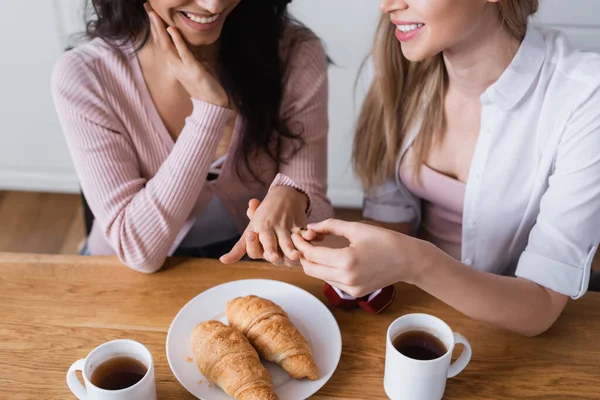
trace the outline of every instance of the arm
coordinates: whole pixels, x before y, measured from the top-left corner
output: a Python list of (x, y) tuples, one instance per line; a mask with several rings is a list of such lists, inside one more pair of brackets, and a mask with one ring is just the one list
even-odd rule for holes
[(554, 173), (549, 180), (549, 186), (542, 198), (537, 221), (531, 231), (527, 247), (520, 257), (516, 271), (516, 277), (499, 276), (473, 269), (453, 259), (429, 243), (390, 231), (360, 224), (329, 220), (311, 228), (322, 234), (331, 233), (348, 238), (353, 245), (343, 250), (323, 249), (308, 244), (298, 235), (293, 236), (294, 242), (303, 255), (302, 263), (307, 274), (336, 283), (337, 287), (357, 297), (393, 282), (401, 281), (416, 285), (468, 316), (502, 328), (530, 336), (540, 334), (549, 328), (562, 312), (569, 297), (578, 298), (586, 292), (592, 262), (600, 241), (600, 126), (600, 91), (574, 113), (557, 149)]
[(424, 262), (411, 283), (417, 286), (471, 318), (511, 331), (528, 336), (535, 336), (547, 330), (561, 314), (569, 297), (553, 291), (526, 279), (496, 275), (471, 268), (448, 256), (428, 243), (421, 243)]
[(410, 235), (411, 224), (407, 222), (401, 223), (389, 223), (366, 219), (360, 222), (374, 226), (397, 232), (406, 235)]
[(327, 197), (327, 136), (328, 132), (327, 93), (327, 59), (321, 43), (316, 37), (311, 36), (303, 40), (299, 40), (293, 48), (293, 53), (288, 62), (285, 80), (285, 89), (281, 109), (281, 117), (290, 129), (301, 136), (304, 146), (297, 151), (297, 142), (290, 139), (284, 139), (281, 148), (283, 161), (265, 199), (248, 214), (251, 220), (244, 235), (229, 253), (220, 258), (223, 263), (237, 262), (246, 254), (253, 259), (263, 259), (276, 264), (284, 262), (289, 265), (299, 257), (291, 241), (291, 232), (295, 229), (306, 226), (307, 221), (317, 221), (330, 217), (333, 213), (330, 201)]
[(224, 108), (194, 100), (194, 109), (172, 151), (153, 178), (148, 180), (141, 177), (136, 152), (129, 138), (122, 133), (123, 129), (105, 101), (104, 89), (89, 66), (73, 52), (65, 54), (54, 70), (52, 85), (55, 104), (73, 159), (84, 192), (97, 221), (103, 229), (106, 237), (124, 264), (142, 272), (154, 272), (162, 266), (170, 248), (192, 209), (202, 188), (210, 163), (226, 122), (232, 113)]
[(305, 272), (309, 275), (328, 282), (333, 286), (357, 298), (396, 282), (405, 282), (419, 287), (470, 317), (525, 335), (536, 335), (546, 330), (556, 319), (566, 304), (567, 298), (526, 279), (499, 276), (473, 269), (455, 260), (430, 243), (389, 230), (359, 223), (334, 220), (327, 220), (310, 227), (320, 234), (330, 234), (347, 237), (351, 245), (342, 249), (332, 249), (312, 245), (295, 233), (293, 239), (297, 249), (302, 253), (301, 262)]
[[(271, 191), (279, 186), (293, 187), (308, 197), (308, 222), (319, 221), (333, 216), (332, 206), (327, 196), (327, 142), (329, 125), (328, 120), (328, 96), (327, 57), (320, 41), (317, 37), (310, 36), (295, 44), (294, 53), (290, 58), (285, 86), (286, 90), (282, 104), (282, 117), (289, 128), (301, 135), (305, 145), (294, 154), (295, 142), (287, 138), (283, 144), (283, 157), (290, 160), (282, 165), (271, 187)], [(306, 204), (298, 203), (299, 207)]]

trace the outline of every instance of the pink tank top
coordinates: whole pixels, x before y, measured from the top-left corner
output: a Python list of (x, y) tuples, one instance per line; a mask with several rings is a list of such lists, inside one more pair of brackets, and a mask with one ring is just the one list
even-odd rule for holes
[(408, 161), (408, 156), (402, 160), (399, 173), (402, 183), (416, 196), (422, 199), (421, 223), (418, 234), (419, 237), (432, 243), (456, 259), (461, 260), (463, 208), (466, 184), (434, 170), (423, 164), (421, 170), (421, 183), (413, 180), (413, 169)]

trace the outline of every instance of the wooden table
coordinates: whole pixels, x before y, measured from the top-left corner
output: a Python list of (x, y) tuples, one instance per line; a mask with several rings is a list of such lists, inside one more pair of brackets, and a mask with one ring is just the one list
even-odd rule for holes
[[(144, 343), (155, 356), (158, 399), (194, 399), (179, 384), (169, 369), (165, 353), (166, 334), (173, 318), (183, 305), (199, 293), (213, 286), (233, 280), (251, 278), (272, 278), (302, 287), (324, 301), (321, 282), (305, 276), (301, 271), (273, 267), (258, 263), (242, 263), (227, 267), (214, 260), (170, 260), (162, 273), (145, 275), (126, 269), (113, 258), (23, 255), (0, 253), (0, 399), (74, 399), (65, 382), (66, 371), (72, 363), (103, 342), (119, 338), (130, 338)], [(429, 295), (413, 287), (398, 284), (398, 295), (392, 307), (376, 317), (360, 310), (350, 311), (332, 310), (341, 328), (343, 339), (343, 352), (339, 367), (329, 382), (313, 399), (386, 399), (382, 385), (384, 365), (385, 333), (388, 326), (397, 316), (413, 312), (424, 312), (439, 316), (469, 339), (473, 348), (473, 358), (466, 370), (456, 378), (448, 381), (445, 399), (545, 399), (600, 399), (600, 294), (591, 293), (577, 302), (570, 302), (561, 318), (549, 332), (537, 338), (524, 338), (489, 327), (465, 317)]]

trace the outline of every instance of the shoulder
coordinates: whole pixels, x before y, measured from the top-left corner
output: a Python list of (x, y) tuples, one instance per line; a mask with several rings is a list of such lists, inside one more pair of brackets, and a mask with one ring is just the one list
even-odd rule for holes
[(538, 28), (541, 35), (546, 45), (546, 57), (541, 74), (547, 84), (547, 88), (555, 94), (560, 95), (562, 100), (569, 100), (568, 104), (563, 102), (562, 107), (567, 106), (573, 111), (591, 100), (597, 99), (600, 88), (600, 54), (584, 51), (573, 45), (563, 32), (547, 28)]
[(116, 130), (114, 104), (123, 98), (122, 93), (128, 90), (129, 86), (126, 82), (128, 75), (126, 66), (129, 56), (124, 48), (113, 46), (99, 39), (95, 39), (87, 43), (65, 52), (56, 63), (53, 70), (51, 80), (51, 89), (55, 107), (61, 118), (74, 118), (78, 119), (83, 116), (88, 120)]
[(104, 82), (114, 76), (116, 71), (120, 70), (127, 62), (129, 56), (127, 46), (120, 46), (112, 45), (100, 39), (95, 39), (91, 41), (76, 47), (63, 53), (54, 66), (51, 79), (53, 92), (59, 90), (65, 86), (76, 85), (87, 87), (97, 84), (105, 84), (109, 82)]
[(287, 69), (296, 69), (307, 68), (325, 73), (328, 66), (328, 58), (322, 41), (314, 32), (307, 28), (294, 22), (289, 22), (284, 31), (280, 43), (282, 59)]

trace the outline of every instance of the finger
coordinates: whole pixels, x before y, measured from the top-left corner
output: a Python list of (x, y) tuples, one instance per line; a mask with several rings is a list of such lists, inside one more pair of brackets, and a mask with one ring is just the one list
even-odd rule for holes
[(262, 246), (256, 233), (252, 231), (248, 231), (245, 235), (244, 239), (246, 243), (246, 250), (249, 257), (254, 260), (263, 258), (264, 251)]
[(276, 234), (279, 245), (284, 255), (289, 259), (293, 261), (299, 260), (301, 255), (299, 251), (295, 247), (291, 239), (290, 233), (283, 229), (276, 229)]
[(350, 257), (349, 248), (339, 249), (334, 249), (322, 246), (315, 246), (305, 240), (298, 234), (292, 234), (292, 240), (297, 250), (299, 250), (303, 258), (313, 262), (331, 267), (340, 268), (346, 267), (349, 263)]
[(345, 237), (351, 241), (351, 236), (355, 235), (357, 228), (360, 224), (353, 222), (349, 222), (336, 219), (328, 219), (318, 223), (313, 224), (309, 224), (308, 229), (314, 231), (319, 234), (327, 235), (330, 234)]
[(249, 202), (247, 212), (247, 216), (250, 220), (253, 218), (256, 211), (260, 205), (261, 203), (259, 200), (255, 199), (251, 199)]
[(149, 11), (148, 13), (149, 21), (150, 19), (151, 32), (153, 39), (157, 46), (161, 47), (162, 49), (164, 46), (163, 41), (161, 35), (159, 34), (160, 26), (160, 25), (157, 20), (158, 18), (157, 14), (153, 11)]
[(309, 229), (307, 230), (303, 230), (299, 232), (305, 240), (310, 241), (314, 241), (319, 237), (323, 237), (325, 236), (318, 233), (314, 230), (313, 229)]
[(264, 258), (268, 261), (272, 263), (277, 263), (280, 257), (279, 254), (277, 237), (275, 233), (272, 229), (267, 230), (259, 232), (259, 239), (264, 249)]
[(225, 264), (229, 264), (234, 263), (239, 261), (243, 258), (246, 253), (246, 240), (242, 237), (234, 246), (230, 252), (220, 257), (220, 261)]
[(177, 29), (173, 27), (167, 27), (167, 33), (169, 34), (182, 61), (189, 63), (196, 62), (195, 58), (189, 49), (187, 45), (181, 36), (181, 35)]
[(156, 28), (153, 19), (151, 15), (152, 9), (149, 3), (144, 3), (144, 7), (148, 15), (149, 22), (150, 24), (150, 33), (152, 38), (152, 42), (156, 44), (157, 45), (159, 44), (159, 40), (156, 32)]
[(314, 239), (311, 240), (311, 242), (323, 242), (321, 241), (325, 240), (326, 235), (319, 234), (317, 235), (316, 235)]
[(305, 274), (318, 279), (321, 280), (332, 283), (332, 285), (337, 287), (342, 285), (339, 281), (343, 279), (342, 273), (337, 269), (326, 266), (301, 258), (300, 262), (305, 273)]
[(286, 257), (284, 257), (284, 265), (288, 267), (296, 267), (301, 266), (301, 264), (299, 260), (295, 261), (291, 260)]
[(313, 242), (320, 242), (324, 240), (326, 235), (320, 234), (311, 229), (305, 229), (299, 232), (306, 241)]
[(150, 19), (153, 26), (159, 47), (164, 50), (174, 55), (177, 53), (174, 47), (173, 42), (170, 37), (165, 28), (165, 25), (163, 21), (155, 11), (151, 11), (149, 14)]
[(273, 265), (280, 266), (289, 266), (288, 263), (288, 262), (292, 262), (282, 253), (284, 252), (279, 251), (278, 253), (279, 257), (277, 262), (275, 263), (273, 263)]

